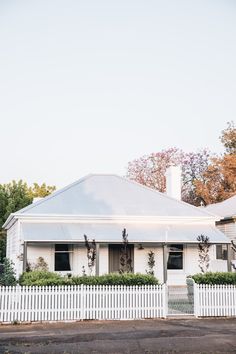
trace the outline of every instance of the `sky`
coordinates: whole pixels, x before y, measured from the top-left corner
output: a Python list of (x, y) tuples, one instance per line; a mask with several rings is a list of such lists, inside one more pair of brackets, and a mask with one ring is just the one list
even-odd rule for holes
[(125, 176), (128, 162), (141, 156), (175, 146), (187, 152), (205, 148), (218, 153), (223, 152), (219, 137), (227, 122), (236, 119), (236, 0), (83, 0), (0, 0), (0, 184), (21, 179), (30, 184), (34, 182), (51, 184), (62, 187), (89, 173), (114, 173)]

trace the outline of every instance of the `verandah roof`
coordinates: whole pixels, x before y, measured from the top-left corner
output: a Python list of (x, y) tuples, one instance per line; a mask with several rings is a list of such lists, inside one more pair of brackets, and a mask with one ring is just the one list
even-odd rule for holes
[(167, 243), (197, 243), (197, 236), (202, 234), (209, 237), (211, 243), (230, 243), (227, 237), (213, 226), (201, 224), (197, 225), (169, 225), (171, 226), (152, 224), (128, 224), (126, 225), (110, 223), (112, 224), (94, 223), (22, 223), (22, 238), (26, 241), (40, 241), (44, 242), (48, 241), (59, 242), (68, 242), (72, 241), (83, 242), (85, 233), (90, 239), (94, 239), (98, 242), (121, 242), (122, 236), (122, 230), (126, 227), (128, 235), (128, 239), (130, 243), (140, 242), (141, 243), (148, 242)]

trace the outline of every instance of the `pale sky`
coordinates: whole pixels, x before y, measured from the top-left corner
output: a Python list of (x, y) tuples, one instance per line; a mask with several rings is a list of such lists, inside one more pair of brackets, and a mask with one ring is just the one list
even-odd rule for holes
[(174, 146), (190, 151), (205, 147), (217, 152), (222, 152), (219, 136), (227, 121), (236, 119), (236, 0), (84, 0), (0, 0), (0, 175), (0, 183), (23, 179), (30, 184), (34, 182), (52, 184), (61, 187), (89, 173), (110, 173), (125, 174), (128, 162), (143, 155)]

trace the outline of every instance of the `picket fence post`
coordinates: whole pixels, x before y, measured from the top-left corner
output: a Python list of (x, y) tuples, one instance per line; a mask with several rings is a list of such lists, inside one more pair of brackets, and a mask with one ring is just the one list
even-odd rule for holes
[(194, 315), (195, 317), (199, 317), (199, 284), (198, 284), (194, 282), (194, 290), (193, 288), (194, 292)]

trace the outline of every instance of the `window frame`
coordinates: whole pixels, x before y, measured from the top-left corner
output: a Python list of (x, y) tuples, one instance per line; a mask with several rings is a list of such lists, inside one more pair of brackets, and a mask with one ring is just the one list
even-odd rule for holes
[[(185, 255), (184, 257), (185, 251), (185, 245), (181, 243), (175, 243), (171, 244), (167, 244), (167, 256), (168, 254), (167, 261), (167, 271), (170, 272), (183, 272), (185, 268)], [(182, 268), (168, 268), (168, 264), (169, 258), (170, 253), (177, 253), (182, 254)], [(182, 248), (181, 250), (171, 251), (170, 248), (176, 246), (182, 246)]]
[[(55, 243), (54, 246), (54, 272), (71, 273), (73, 270), (73, 261), (74, 245), (69, 243)], [(68, 254), (69, 256), (69, 260), (70, 270), (56, 270), (56, 254)], [(68, 251), (64, 250), (56, 250), (56, 245), (67, 245), (68, 247)]]
[[(216, 251), (215, 256), (216, 256), (216, 260), (224, 260), (224, 261), (228, 260), (228, 251), (227, 244), (216, 244), (216, 249), (215, 247)], [(220, 246), (220, 251), (219, 249)], [(220, 257), (219, 255), (220, 253)]]

